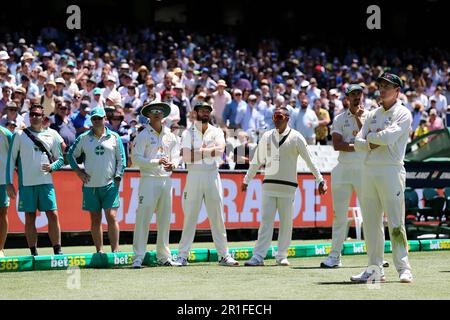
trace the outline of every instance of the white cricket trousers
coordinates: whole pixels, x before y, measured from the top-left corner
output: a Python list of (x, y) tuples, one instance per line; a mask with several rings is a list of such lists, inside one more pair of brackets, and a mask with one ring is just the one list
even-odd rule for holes
[(273, 236), (274, 223), (276, 212), (278, 211), (280, 220), (279, 225), (278, 242), (276, 259), (279, 260), (288, 257), (288, 248), (291, 243), (292, 235), (294, 203), (295, 195), (288, 195), (284, 197), (266, 195), (263, 190), (262, 211), (261, 221), (259, 229), (257, 241), (252, 254), (256, 256), (260, 259), (264, 259), (271, 244)]
[(369, 265), (376, 265), (382, 268), (384, 253), (384, 245), (385, 241), (384, 236), (383, 213), (387, 215), (389, 231), (392, 247), (393, 258), (394, 264), (398, 272), (406, 269), (411, 270), (408, 258), (408, 253), (406, 232), (405, 225), (405, 213), (404, 194), (406, 179), (406, 173), (403, 166), (384, 166), (364, 165), (363, 169), (364, 173), (362, 184), (362, 196), (361, 200), (362, 208), (364, 237), (366, 242), (366, 247), (369, 260)]
[(212, 235), (218, 255), (219, 260), (228, 255), (228, 248), (226, 231), (223, 216), (223, 191), (220, 176), (217, 170), (190, 170), (187, 175), (183, 198), (184, 224), (181, 239), (179, 245), (179, 256), (188, 259), (190, 249), (194, 239), (198, 217), (204, 199)]
[(156, 245), (157, 259), (163, 263), (167, 261), (171, 256), (169, 245), (170, 219), (172, 211), (172, 183), (170, 177), (141, 177), (139, 185), (139, 202), (136, 214), (136, 219), (133, 240), (133, 249), (136, 257), (144, 258), (147, 248), (149, 229), (149, 225), (156, 208), (157, 214), (157, 241)]
[(341, 255), (343, 244), (347, 236), (348, 226), (348, 216), (349, 202), (353, 191), (356, 192), (358, 199), (361, 199), (362, 177), (362, 162), (360, 163), (338, 163), (333, 169), (331, 173), (331, 188), (333, 203), (333, 213), (334, 213), (332, 229), (332, 247), (330, 252), (330, 256), (337, 258)]

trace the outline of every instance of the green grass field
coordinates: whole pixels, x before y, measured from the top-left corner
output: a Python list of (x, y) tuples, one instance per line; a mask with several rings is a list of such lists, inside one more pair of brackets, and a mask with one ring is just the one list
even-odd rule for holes
[[(402, 284), (398, 282), (398, 275), (392, 264), (391, 254), (386, 254), (385, 258), (391, 263), (391, 267), (385, 269), (387, 282), (374, 289), (364, 284), (354, 284), (349, 281), (349, 277), (362, 271), (367, 263), (367, 255), (343, 256), (343, 268), (328, 270), (318, 268), (324, 257), (302, 258), (290, 258), (291, 267), (275, 267), (275, 260), (266, 260), (266, 267), (221, 267), (214, 263), (193, 263), (183, 268), (149, 267), (139, 270), (127, 268), (115, 269), (91, 269), (81, 270), (81, 289), (67, 289), (68, 271), (40, 271), (13, 273), (0, 273), (0, 299), (131, 299), (185, 300), (194, 299), (217, 299), (221, 300), (236, 299), (240, 300), (251, 299), (308, 299), (316, 300), (326, 299), (450, 299), (450, 251), (414, 252), (409, 255), (416, 281), (412, 284)], [(94, 247), (64, 247), (64, 253), (87, 253), (94, 252)], [(5, 250), (8, 255), (27, 255), (29, 250)], [(252, 246), (255, 242), (236, 242), (228, 244), (231, 247)], [(213, 243), (195, 243), (194, 248), (213, 248)], [(293, 244), (318, 243), (329, 242), (329, 240), (316, 241), (294, 241)], [(40, 255), (51, 254), (51, 248), (40, 248)], [(123, 252), (131, 251), (131, 246), (121, 246)], [(154, 245), (149, 245), (149, 250), (154, 250)]]

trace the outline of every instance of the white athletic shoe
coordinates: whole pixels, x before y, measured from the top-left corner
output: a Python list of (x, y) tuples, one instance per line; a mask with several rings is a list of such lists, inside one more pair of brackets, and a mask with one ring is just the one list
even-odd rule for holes
[(244, 266), (264, 266), (264, 262), (263, 260), (256, 257), (257, 256), (252, 256), (250, 260), (249, 260), (244, 263)]
[(142, 268), (142, 258), (138, 257), (137, 257), (133, 259), (132, 266), (133, 269), (138, 269)]
[(165, 266), (169, 267), (174, 266), (178, 267), (181, 266), (181, 263), (177, 261), (174, 261), (170, 258), (165, 261), (163, 261), (159, 260), (158, 263), (159, 266)]
[(322, 261), (320, 265), (321, 268), (335, 268), (342, 267), (342, 265), (340, 257), (338, 257), (328, 256), (326, 260)]
[(371, 271), (366, 270), (361, 273), (357, 275), (351, 277), (350, 280), (353, 282), (365, 283), (373, 281), (376, 282), (384, 282), (385, 280), (385, 276), (383, 271), (378, 275), (374, 275), (375, 271), (369, 272)]
[(413, 281), (413, 276), (410, 270), (406, 269), (402, 271), (401, 271), (399, 275), (399, 278), (401, 283), (412, 283)]
[(5, 256), (4, 251), (2, 250), (0, 250), (0, 258), (6, 257)]
[(279, 266), (289, 266), (290, 264), (287, 258), (281, 258), (283, 259), (278, 259), (276, 260), (276, 264)]
[(179, 256), (178, 256), (176, 260), (173, 262), (176, 262), (178, 267), (179, 266), (181, 267), (183, 266), (187, 266), (189, 264), (186, 258)]
[(220, 261), (219, 260), (219, 265), (224, 266), (239, 266), (239, 262), (235, 260), (235, 259), (230, 256), (232, 255), (227, 255), (226, 257), (222, 257)]

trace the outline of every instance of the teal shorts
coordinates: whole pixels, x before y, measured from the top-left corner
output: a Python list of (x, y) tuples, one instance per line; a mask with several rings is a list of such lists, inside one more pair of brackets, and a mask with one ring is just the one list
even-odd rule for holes
[(53, 184), (41, 184), (43, 185), (27, 186), (19, 186), (19, 198), (18, 211), (21, 212), (33, 212), (33, 213), (37, 210), (42, 211), (40, 212), (57, 210), (56, 196)]
[(100, 212), (104, 209), (118, 208), (120, 206), (119, 195), (119, 189), (114, 182), (104, 187), (82, 187), (83, 197), (83, 204), (82, 209), (86, 211), (93, 212)]
[(9, 207), (9, 198), (6, 191), (6, 185), (0, 185), (0, 208), (2, 208)]

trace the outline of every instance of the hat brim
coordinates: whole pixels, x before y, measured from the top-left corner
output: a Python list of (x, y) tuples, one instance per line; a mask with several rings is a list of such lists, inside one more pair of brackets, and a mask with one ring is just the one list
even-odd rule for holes
[(157, 102), (159, 103), (151, 103), (146, 105), (142, 107), (141, 111), (141, 115), (145, 117), (149, 118), (151, 110), (159, 110), (163, 112), (163, 116), (164, 118), (170, 115), (171, 111), (171, 110), (170, 106), (166, 103), (162, 102)]
[(393, 81), (382, 76), (376, 79), (378, 80), (375, 82), (379, 83), (383, 80), (384, 80), (396, 86), (397, 87), (401, 87), (401, 85), (397, 84), (399, 83), (393, 82)]

